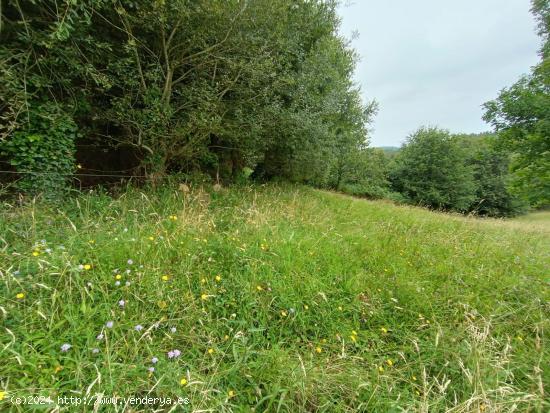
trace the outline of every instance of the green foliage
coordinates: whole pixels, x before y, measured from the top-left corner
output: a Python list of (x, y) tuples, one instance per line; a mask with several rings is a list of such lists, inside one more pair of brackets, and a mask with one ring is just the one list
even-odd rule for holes
[(258, 0), (253, 2), (208, 0), (199, 2), (185, 0), (113, 2), (94, 0), (66, 3), (66, 7), (53, 7), (50, 1), (40, 0), (34, 2), (8, 1), (3, 11), (0, 57), (5, 64), (0, 68), (0, 115), (5, 126), (0, 131), (6, 139), (26, 121), (21, 112), (31, 97), (42, 102), (51, 99), (74, 110), (74, 120), (87, 140), (102, 147), (129, 147), (140, 159), (141, 172), (154, 178), (167, 172), (201, 170), (228, 181), (236, 180), (245, 166), (257, 170), (256, 175), (271, 176), (322, 184), (328, 177), (326, 165), (332, 161), (332, 150), (344, 136), (353, 137), (352, 144), (366, 141), (365, 124), (369, 114), (351, 80), (356, 56), (339, 34), (335, 1)]
[(10, 138), (0, 142), (0, 153), (8, 158), (11, 165), (21, 174), (21, 178), (17, 181), (17, 189), (32, 194), (44, 193), (49, 198), (60, 194), (67, 188), (67, 184), (75, 169), (74, 157), (77, 134), (77, 128), (72, 118), (56, 105), (52, 103), (44, 103), (42, 104), (32, 104), (26, 114), (28, 122), (12, 132)]
[(550, 8), (548, 0), (534, 0), (533, 5), (533, 11), (539, 23), (539, 33), (543, 41), (541, 52), (542, 61), (534, 67), (529, 75), (524, 76), (513, 85), (508, 88), (503, 89), (496, 100), (485, 103), (485, 110), (484, 119), (492, 124), (498, 133), (502, 146), (515, 153), (511, 163), (512, 177), (511, 186), (515, 193), (520, 195), (533, 206), (540, 207), (550, 204), (550, 57), (549, 53), (550, 19)]
[(448, 131), (435, 128), (424, 127), (409, 136), (406, 143), (397, 155), (394, 165), (390, 174), (393, 188), (409, 199), (413, 203), (437, 209), (454, 210), (463, 212), (468, 210), (475, 199), (476, 186), (474, 180), (474, 172), (472, 167), (466, 164), (466, 152)]
[[(45, 396), (57, 401), (57, 396), (122, 397), (188, 397), (190, 404), (173, 411), (250, 412), (395, 412), (399, 411), (460, 412), (549, 411), (549, 400), (540, 389), (548, 387), (549, 335), (547, 272), (550, 263), (547, 249), (548, 225), (454, 217), (378, 201), (368, 202), (306, 188), (268, 185), (216, 191), (193, 186), (190, 193), (183, 194), (174, 186), (141, 193), (133, 188), (115, 200), (96, 190), (70, 198), (57, 210), (39, 201), (22, 207), (0, 204), (0, 295), (2, 323), (0, 377), (1, 411), (27, 411), (26, 405), (14, 406), (12, 397)], [(135, 411), (168, 411), (175, 406), (146, 405), (130, 406)], [(181, 357), (168, 360), (167, 351), (180, 349)], [(70, 405), (57, 410), (84, 411), (82, 406)], [(64, 343), (72, 346), (67, 352), (60, 351)], [(115, 411), (110, 405), (97, 411)], [(42, 406), (47, 412), (58, 407)]]
[(389, 161), (384, 152), (380, 149), (366, 148), (359, 150), (352, 150), (339, 166), (339, 168), (334, 169), (332, 177), (332, 187), (343, 192), (353, 195), (371, 198), (382, 198), (388, 196), (389, 192), (389, 184), (388, 175)]
[(467, 164), (474, 168), (474, 179), (476, 183), (476, 197), (469, 211), (476, 214), (499, 217), (511, 217), (525, 212), (528, 205), (510, 191), (510, 177), (509, 167), (511, 155), (497, 144), (497, 137), (493, 134), (479, 134), (475, 135), (455, 135), (455, 139), (460, 140), (461, 144), (465, 149), (467, 154)]

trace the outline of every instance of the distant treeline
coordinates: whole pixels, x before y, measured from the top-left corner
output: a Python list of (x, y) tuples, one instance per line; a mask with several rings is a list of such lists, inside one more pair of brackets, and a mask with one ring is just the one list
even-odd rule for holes
[(363, 155), (365, 162), (369, 167), (369, 172), (356, 174), (356, 179), (351, 178), (351, 174), (344, 179), (345, 183), (339, 189), (345, 192), (360, 196), (389, 198), (399, 202), (429, 207), (435, 209), (491, 216), (514, 216), (527, 210), (529, 206), (528, 201), (512, 191), (510, 165), (514, 156), (501, 146), (497, 135), (493, 133), (475, 134), (452, 134), (444, 129), (423, 127), (409, 136), (405, 144), (399, 150), (381, 148), (368, 150)]

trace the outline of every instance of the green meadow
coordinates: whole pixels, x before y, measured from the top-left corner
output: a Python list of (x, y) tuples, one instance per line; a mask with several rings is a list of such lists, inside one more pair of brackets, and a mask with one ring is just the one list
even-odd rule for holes
[[(196, 186), (183, 193), (175, 186), (143, 191), (130, 188), (115, 198), (96, 190), (65, 199), (61, 207), (38, 200), (21, 206), (12, 201), (0, 204), (0, 411), (54, 410), (61, 396), (88, 398), (88, 406), (61, 405), (57, 411), (330, 412), (542, 412), (550, 410), (549, 330), (550, 298), (550, 233), (547, 218), (507, 220), (469, 218), (379, 201), (367, 201), (300, 186), (266, 185), (217, 190)], [(100, 398), (127, 397), (188, 398), (186, 405), (99, 404)], [(46, 405), (15, 404), (29, 396), (49, 398)]]

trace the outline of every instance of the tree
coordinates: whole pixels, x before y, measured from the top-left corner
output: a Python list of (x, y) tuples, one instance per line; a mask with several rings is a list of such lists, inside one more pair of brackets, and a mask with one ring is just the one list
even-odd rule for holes
[(498, 217), (508, 217), (517, 215), (525, 211), (526, 206), (524, 202), (510, 191), (510, 177), (509, 166), (511, 157), (510, 153), (498, 145), (496, 134), (487, 133), (483, 134), (457, 135), (453, 139), (457, 139), (466, 151), (466, 163), (474, 169), (474, 179), (477, 185), (476, 197), (471, 206), (469, 212), (477, 214)]
[(532, 10), (538, 22), (538, 32), (544, 42), (540, 51), (542, 61), (533, 68), (530, 74), (522, 77), (511, 87), (503, 89), (497, 98), (484, 104), (485, 111), (484, 119), (493, 125), (498, 134), (500, 144), (514, 153), (510, 167), (513, 173), (511, 183), (512, 189), (535, 207), (541, 207), (550, 204), (550, 47), (550, 5), (548, 0), (534, 0), (532, 4)]
[(402, 194), (412, 203), (428, 206), (435, 209), (454, 210), (463, 212), (468, 210), (476, 198), (476, 186), (474, 180), (474, 172), (471, 166), (466, 165), (466, 153), (457, 140), (453, 138), (448, 131), (436, 128), (422, 127), (410, 136), (396, 157), (393, 169), (390, 174), (393, 189)]

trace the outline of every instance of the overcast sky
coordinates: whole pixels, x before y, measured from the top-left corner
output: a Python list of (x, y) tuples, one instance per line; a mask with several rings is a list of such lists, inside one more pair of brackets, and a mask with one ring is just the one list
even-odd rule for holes
[(496, 97), (500, 89), (511, 84), (538, 61), (537, 51), (540, 42), (535, 33), (535, 22), (529, 11), (530, 0), (353, 0), (339, 8), (342, 19), (341, 33), (349, 39), (355, 30), (360, 36), (351, 43), (361, 57), (356, 70), (356, 81), (360, 84), (365, 100), (376, 99), (379, 104), (379, 112), (372, 125), (371, 142), (372, 146), (399, 146), (409, 134), (422, 125), (440, 126), (455, 132), (481, 132), (491, 129), (482, 119), (482, 103)]

